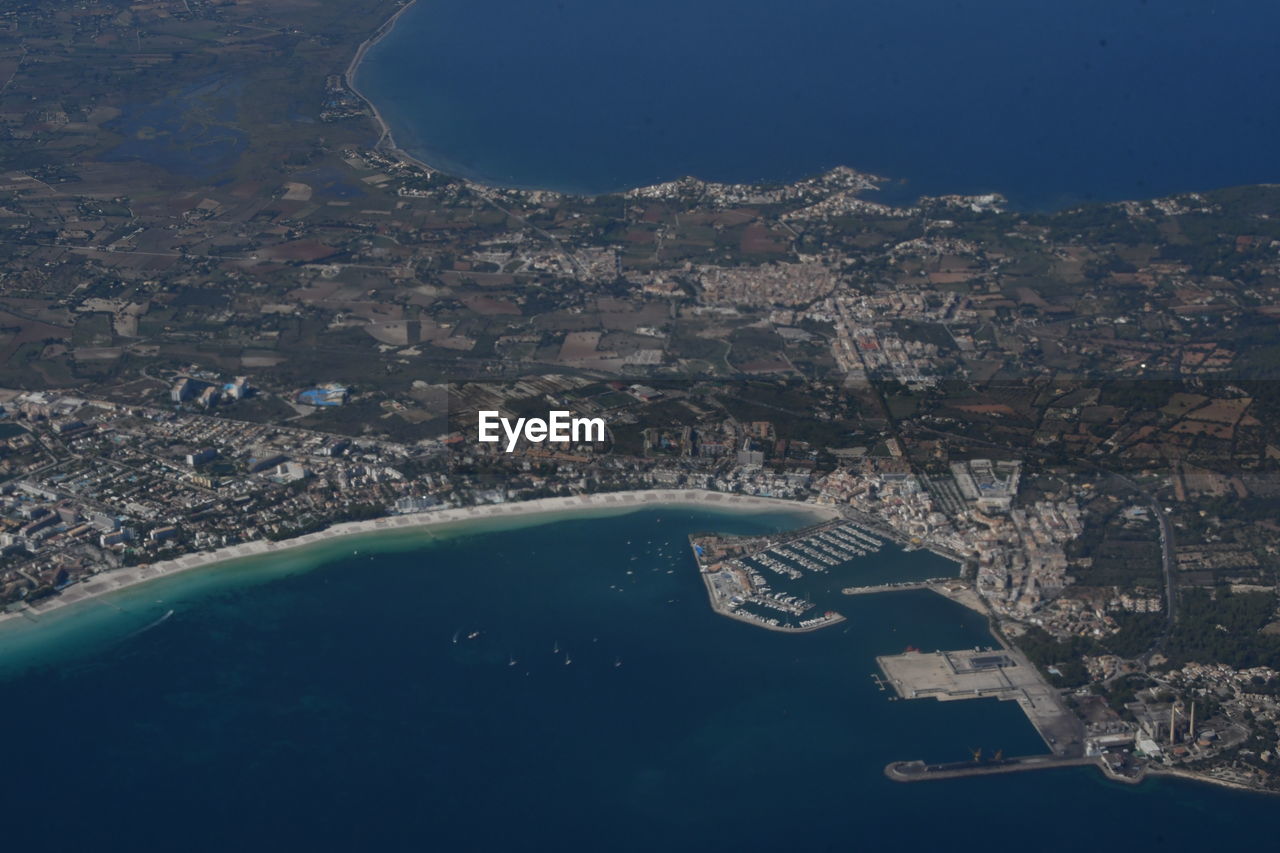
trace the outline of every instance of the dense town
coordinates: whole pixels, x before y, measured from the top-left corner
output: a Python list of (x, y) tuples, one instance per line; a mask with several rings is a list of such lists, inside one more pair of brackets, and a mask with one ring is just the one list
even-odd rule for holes
[[(345, 521), (551, 496), (650, 488), (693, 488), (814, 502), (881, 525), (898, 539), (953, 555), (1002, 633), (1026, 653), (1074, 708), (1117, 774), (1156, 765), (1256, 788), (1279, 788), (1280, 621), (1276, 596), (1280, 452), (1277, 329), (1280, 313), (1280, 189), (1253, 187), (1044, 213), (1009, 212), (998, 196), (925, 198), (903, 207), (875, 201), (882, 179), (843, 168), (780, 188), (679, 181), (597, 199), (497, 189), (453, 179), (407, 159), (387, 143), (344, 70), (356, 48), (397, 6), (318, 3), (298, 30), (300, 4), (124, 3), (54, 2), (4, 17), (0, 37), (0, 407), (0, 603), (16, 614), (102, 571), (245, 542), (291, 538)], [(520, 445), (511, 455), (474, 441), (477, 410), (520, 416), (555, 407), (606, 419), (606, 443)], [(86, 85), (61, 85), (73, 66), (92, 61), (97, 72)], [(309, 124), (280, 121), (285, 105), (307, 104)]]

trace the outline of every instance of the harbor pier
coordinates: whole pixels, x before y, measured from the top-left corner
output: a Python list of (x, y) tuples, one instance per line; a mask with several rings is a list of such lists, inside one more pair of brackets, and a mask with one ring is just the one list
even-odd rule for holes
[(890, 779), (900, 782), (910, 782), (959, 778), (986, 775), (1079, 766), (1098, 766), (1098, 760), (1090, 756), (1069, 757), (1054, 755), (1036, 755), (995, 760), (929, 764), (922, 761), (895, 761), (885, 767), (885, 773)]
[(877, 661), (884, 675), (883, 683), (890, 685), (901, 699), (933, 698), (939, 701), (955, 701), (978, 698), (995, 698), (1006, 701), (1016, 701), (1049, 748), (1047, 754), (985, 761), (976, 756), (974, 761), (951, 764), (929, 764), (919, 761), (901, 761), (890, 764), (884, 772), (896, 781), (918, 781), (1096, 763), (1096, 758), (1085, 755), (1083, 726), (1080, 720), (1062, 704), (1061, 697), (1022, 653), (1010, 648), (961, 650), (929, 653), (910, 651), (900, 655), (878, 657)]

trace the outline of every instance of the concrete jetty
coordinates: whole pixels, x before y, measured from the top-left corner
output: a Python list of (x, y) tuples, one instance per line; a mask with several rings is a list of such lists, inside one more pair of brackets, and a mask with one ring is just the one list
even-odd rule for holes
[(888, 592), (919, 590), (933, 590), (935, 585), (948, 582), (953, 579), (941, 578), (912, 582), (906, 582), (888, 583), (868, 586), (846, 587), (841, 590), (843, 595), (861, 595)]
[(1087, 756), (1067, 757), (1055, 755), (1036, 755), (988, 761), (976, 761), (939, 764), (930, 764), (920, 761), (905, 761), (893, 762), (885, 767), (885, 775), (894, 781), (909, 782), (937, 780), (1078, 766), (1098, 766), (1097, 758)]
[(963, 606), (981, 614), (991, 620), (991, 612), (978, 592), (969, 583), (956, 578), (936, 578), (917, 582), (903, 582), (843, 588), (841, 593), (852, 596), (923, 590), (929, 590), (945, 597)]
[(899, 781), (915, 781), (1095, 763), (1095, 758), (1085, 756), (1083, 725), (1077, 716), (1065, 707), (1058, 692), (1045, 681), (1039, 672), (1021, 652), (1007, 647), (996, 649), (975, 649), (928, 653), (912, 651), (899, 655), (876, 658), (886, 681), (902, 699), (934, 698), (939, 701), (954, 701), (977, 698), (992, 698), (1017, 702), (1051, 751), (1047, 754), (983, 762), (979, 761), (932, 766), (919, 761), (894, 762), (886, 768), (886, 774)]
[(1054, 754), (1069, 755), (1083, 753), (1083, 728), (1079, 719), (1064, 706), (1058, 693), (1021, 652), (1009, 648), (927, 652), (912, 651), (899, 655), (876, 658), (887, 680), (902, 699), (934, 698), (942, 702), (989, 697), (1018, 703)]

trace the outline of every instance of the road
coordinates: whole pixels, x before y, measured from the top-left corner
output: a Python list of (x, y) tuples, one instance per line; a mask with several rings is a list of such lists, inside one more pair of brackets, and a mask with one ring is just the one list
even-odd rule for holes
[(1108, 472), (1147, 499), (1149, 507), (1156, 516), (1159, 527), (1163, 570), (1165, 577), (1168, 629), (1172, 629), (1176, 623), (1178, 615), (1176, 604), (1176, 570), (1174, 532), (1168, 514), (1155, 497), (1146, 489), (1125, 476), (1114, 472)]
[[(1166, 631), (1143, 657), (1147, 658), (1159, 650), (1176, 624), (1177, 619), (1176, 556), (1176, 545), (1172, 525), (1164, 508), (1150, 491), (1126, 476), (1107, 469), (1089, 459), (1078, 459), (1098, 474), (1114, 477), (1145, 499), (1146, 505), (1154, 513), (1159, 529), (1162, 568), (1164, 577), (1166, 600)], [(955, 440), (1005, 450), (1009, 450), (1007, 446), (967, 436), (959, 436), (913, 422), (914, 429)], [(1018, 448), (1023, 454), (1045, 456), (1030, 448)]]

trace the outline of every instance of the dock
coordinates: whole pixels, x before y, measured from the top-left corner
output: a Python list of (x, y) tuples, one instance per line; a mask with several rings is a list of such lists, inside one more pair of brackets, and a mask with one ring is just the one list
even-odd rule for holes
[(802, 596), (771, 588), (771, 577), (798, 581), (807, 573), (822, 574), (855, 560), (878, 552), (884, 545), (884, 541), (857, 521), (839, 516), (799, 530), (762, 536), (728, 536), (710, 533), (691, 535), (689, 542), (714, 612), (771, 630), (795, 633), (817, 630), (845, 621), (845, 617), (832, 610), (822, 611)]
[(937, 578), (920, 581), (891, 583), (844, 588), (840, 591), (845, 595), (855, 596), (923, 590), (931, 591), (982, 615), (991, 622), (992, 616), (991, 611), (971, 583), (957, 578)]
[[(706, 553), (695, 537), (691, 536), (689, 542), (713, 611), (723, 616), (770, 630), (788, 633), (802, 633), (814, 631), (845, 621), (845, 616), (833, 611), (827, 611), (819, 614), (810, 602), (792, 595), (771, 591), (761, 575), (741, 560), (734, 558), (715, 561), (708, 560)], [(779, 616), (770, 616), (748, 609), (743, 605), (752, 605), (777, 612)], [(783, 620), (788, 617), (800, 620), (794, 624)]]
[(1017, 702), (1050, 750), (1045, 754), (1006, 759), (930, 765), (919, 761), (898, 761), (886, 767), (885, 773), (899, 782), (951, 778), (1096, 763), (1096, 759), (1085, 755), (1083, 726), (1078, 717), (1064, 706), (1059, 693), (1046, 682), (1039, 672), (1022, 653), (1010, 648), (975, 649), (926, 653), (911, 651), (899, 655), (878, 657), (877, 661), (884, 675), (883, 682), (893, 688), (899, 698), (907, 700), (931, 698), (944, 702), (987, 697)]
[(955, 581), (950, 578), (936, 578), (927, 580), (890, 583), (875, 585), (843, 588), (841, 592), (845, 595), (862, 595), (889, 592), (920, 590), (933, 590), (935, 585)]
[(937, 780), (1078, 766), (1098, 766), (1097, 758), (1087, 756), (1067, 757), (1052, 755), (1037, 755), (987, 761), (975, 761), (938, 764), (927, 764), (921, 761), (903, 761), (890, 763), (885, 769), (886, 776), (895, 781), (906, 782)]

